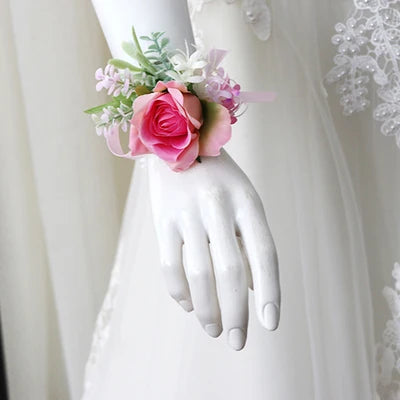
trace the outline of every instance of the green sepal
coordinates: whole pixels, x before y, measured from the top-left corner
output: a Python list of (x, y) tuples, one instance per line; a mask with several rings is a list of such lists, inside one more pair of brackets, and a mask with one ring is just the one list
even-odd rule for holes
[(145, 86), (141, 85), (139, 85), (135, 87), (135, 92), (137, 95), (138, 96), (146, 94), (150, 94), (151, 92), (151, 90)]
[(202, 106), (203, 124), (200, 129), (200, 142), (206, 140), (209, 135), (213, 132), (213, 128), (220, 117), (221, 111), (228, 112), (221, 104), (214, 102), (210, 102), (202, 100), (201, 103)]

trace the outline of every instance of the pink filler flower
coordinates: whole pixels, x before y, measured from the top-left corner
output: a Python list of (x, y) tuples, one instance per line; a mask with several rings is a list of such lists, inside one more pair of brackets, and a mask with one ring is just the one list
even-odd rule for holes
[(220, 154), (220, 150), (224, 144), (228, 142), (231, 136), (231, 117), (228, 109), (217, 103), (204, 102), (203, 107), (198, 97), (190, 93), (184, 84), (174, 81), (158, 82), (152, 93), (139, 96), (133, 103), (134, 116), (131, 121), (129, 142), (130, 156), (136, 156), (149, 153), (153, 153), (168, 163), (173, 171), (183, 171), (189, 168), (199, 156), (216, 156)]

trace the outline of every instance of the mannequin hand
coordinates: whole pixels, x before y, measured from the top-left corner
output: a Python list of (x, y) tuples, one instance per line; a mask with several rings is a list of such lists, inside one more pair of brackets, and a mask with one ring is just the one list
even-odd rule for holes
[(248, 287), (254, 285), (255, 300), (258, 318), (263, 326), (270, 330), (276, 329), (279, 321), (280, 295), (278, 264), (275, 248), (266, 219), (261, 200), (247, 177), (226, 152), (222, 151), (219, 157), (202, 157), (201, 161), (182, 173), (173, 172), (163, 161), (155, 157), (149, 158), (149, 176), (151, 199), (155, 226), (159, 243), (162, 268), (170, 295), (187, 311), (194, 310), (201, 324), (209, 335), (215, 337), (219, 336), (223, 326), (227, 334), (228, 343), (236, 350), (242, 349), (246, 342), (248, 319)]

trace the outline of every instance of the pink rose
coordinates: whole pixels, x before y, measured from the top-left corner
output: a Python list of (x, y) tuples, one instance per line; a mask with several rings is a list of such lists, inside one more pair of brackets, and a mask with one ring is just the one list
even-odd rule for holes
[(189, 168), (195, 161), (198, 156), (215, 156), (220, 154), (220, 148), (231, 138), (230, 114), (226, 108), (216, 103), (206, 103), (203, 107), (197, 96), (191, 94), (183, 84), (173, 81), (167, 82), (158, 82), (152, 93), (139, 96), (133, 103), (134, 116), (131, 121), (129, 143), (130, 155), (135, 156), (148, 153), (153, 153), (168, 163), (173, 171), (183, 171)]

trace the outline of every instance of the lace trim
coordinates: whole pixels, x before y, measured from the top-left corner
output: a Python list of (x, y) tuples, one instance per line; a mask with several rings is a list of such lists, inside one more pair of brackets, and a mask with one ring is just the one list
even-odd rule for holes
[(395, 283), (395, 288), (385, 287), (383, 290), (383, 295), (387, 302), (389, 308), (393, 318), (387, 322), (382, 337), (382, 341), (377, 346), (376, 352), (377, 378), (377, 391), (379, 400), (396, 400), (400, 399), (400, 264), (395, 263), (392, 273)]
[[(241, 7), (243, 19), (245, 23), (249, 24), (255, 35), (261, 40), (265, 41), (270, 37), (271, 31), (271, 14), (265, 0), (241, 0), (242, 4)], [(216, 0), (188, 0), (188, 2), (191, 18), (194, 18), (195, 14), (201, 12), (205, 4), (210, 3)], [(223, 0), (228, 4), (233, 4), (238, 0)], [(201, 41), (201, 34), (195, 34), (195, 37)]]
[(355, 9), (345, 23), (339, 23), (335, 25), (336, 34), (332, 38), (332, 43), (337, 46), (337, 54), (334, 58), (335, 66), (328, 72), (326, 79), (329, 84), (337, 83), (337, 92), (341, 97), (340, 102), (346, 115), (365, 110), (371, 102), (367, 99), (368, 91), (367, 85), (371, 76), (378, 87), (376, 92), (381, 102), (375, 109), (373, 113), (374, 119), (382, 123), (380, 129), (383, 135), (395, 137), (397, 144), (400, 148), (400, 73), (399, 69), (400, 49), (400, 17), (399, 6), (400, 0), (354, 0)]

